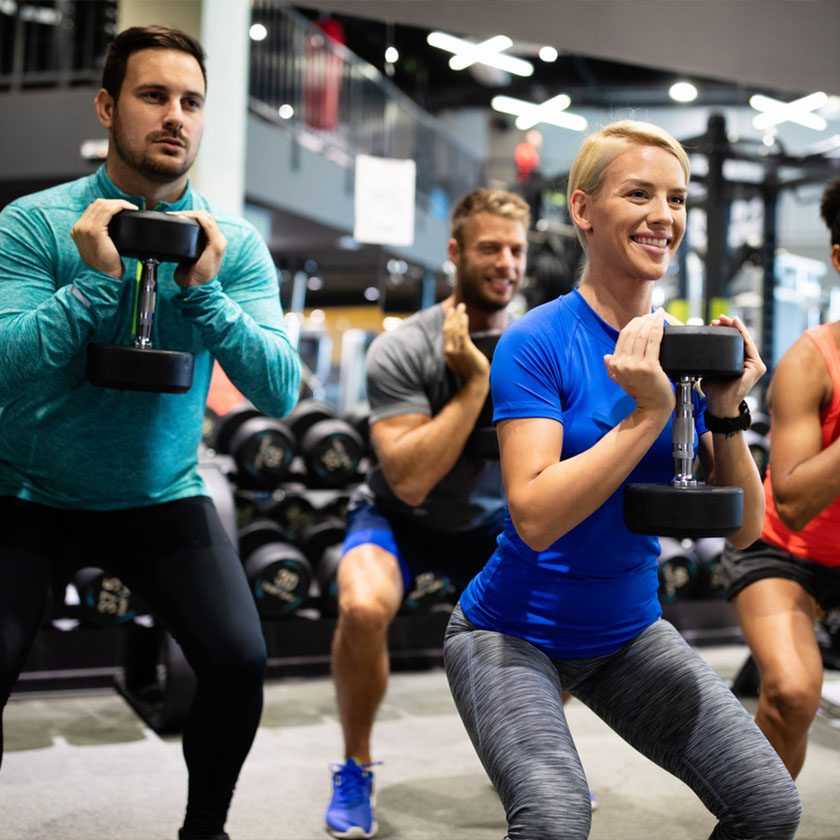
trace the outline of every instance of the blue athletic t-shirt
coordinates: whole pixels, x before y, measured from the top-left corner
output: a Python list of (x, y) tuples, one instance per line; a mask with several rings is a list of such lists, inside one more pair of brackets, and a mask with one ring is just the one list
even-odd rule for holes
[[(528, 547), (517, 534), (508, 511), (495, 553), (462, 594), (461, 605), (467, 618), (476, 626), (524, 638), (555, 658), (586, 658), (612, 653), (660, 617), (657, 573), (659, 545), (656, 537), (632, 534), (623, 522), (623, 484), (601, 507), (541, 553)], [(619, 332), (600, 318), (577, 290), (532, 310), (505, 331), (494, 354), (491, 371), (494, 421), (534, 417), (554, 419), (563, 424), (562, 460), (587, 451), (635, 408), (635, 400), (607, 375), (603, 356), (614, 351)], [(668, 483), (674, 474), (671, 420), (625, 483)], [(706, 402), (694, 392), (695, 430), (698, 435), (706, 431), (702, 417)]]

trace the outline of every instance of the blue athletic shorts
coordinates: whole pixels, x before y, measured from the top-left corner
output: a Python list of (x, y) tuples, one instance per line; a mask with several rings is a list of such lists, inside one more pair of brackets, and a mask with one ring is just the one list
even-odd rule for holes
[(342, 549), (342, 556), (351, 549), (363, 544), (374, 544), (395, 556), (401, 569), (405, 590), (409, 590), (416, 575), (425, 572), (445, 573), (460, 590), (473, 578), (495, 551), (497, 537), (501, 532), (504, 519), (504, 508), (479, 528), (463, 532), (445, 532), (430, 528), (407, 517), (384, 514), (370, 502), (364, 500), (352, 505), (347, 513), (346, 534)]

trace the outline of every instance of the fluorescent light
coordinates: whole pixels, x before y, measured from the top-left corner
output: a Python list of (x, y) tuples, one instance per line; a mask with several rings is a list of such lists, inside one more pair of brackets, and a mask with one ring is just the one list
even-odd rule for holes
[(436, 30), (427, 36), (427, 44), (454, 54), (448, 63), (452, 70), (462, 70), (476, 63), (484, 64), (520, 76), (529, 76), (533, 74), (533, 65), (528, 61), (501, 53), (513, 45), (512, 40), (505, 35), (497, 35), (479, 43), (468, 41)]
[(559, 54), (556, 48), (552, 46), (542, 46), (539, 51), (539, 58), (546, 63), (551, 63), (557, 60)]
[(534, 103), (506, 96), (495, 96), (491, 101), (491, 107), (495, 110), (517, 116), (516, 127), (522, 130), (526, 130), (540, 123), (544, 123), (575, 131), (583, 131), (589, 126), (585, 117), (565, 111), (572, 102), (567, 94), (560, 94), (542, 103)]
[(690, 102), (695, 100), (698, 95), (698, 91), (696, 87), (689, 82), (682, 81), (673, 84), (669, 89), (669, 94), (674, 101), (683, 102)]
[(753, 118), (753, 126), (760, 131), (779, 124), (788, 121), (819, 131), (827, 129), (827, 121), (821, 116), (812, 112), (822, 107), (828, 103), (828, 96), (824, 92), (818, 91), (789, 102), (779, 100), (759, 94), (753, 95), (748, 102), (756, 110), (762, 112)]
[(283, 119), (290, 119), (294, 114), (294, 107), (287, 103), (285, 103), (278, 108), (278, 112), (279, 116)]
[(385, 61), (393, 64), (397, 62), (399, 58), (399, 53), (397, 49), (393, 46), (389, 46), (385, 52)]

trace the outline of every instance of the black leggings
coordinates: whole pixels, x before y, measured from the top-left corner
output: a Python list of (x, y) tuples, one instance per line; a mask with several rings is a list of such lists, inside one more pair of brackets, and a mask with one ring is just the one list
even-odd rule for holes
[[(211, 836), (222, 830), (240, 768), (251, 747), (262, 710), (262, 687), (266, 662), (265, 644), (256, 608), (235, 549), (227, 537), (212, 502), (203, 496), (142, 508), (118, 511), (60, 510), (9, 498), (0, 498), (0, 676), (0, 704), (6, 704), (45, 614), (49, 589), (60, 593), (75, 569), (108, 558), (107, 569), (122, 579), (180, 644), (197, 678), (197, 690), (183, 733), (183, 750), (189, 774), (189, 792), (184, 828), (184, 836)], [(2, 761), (2, 727), (0, 723), (0, 757)]]

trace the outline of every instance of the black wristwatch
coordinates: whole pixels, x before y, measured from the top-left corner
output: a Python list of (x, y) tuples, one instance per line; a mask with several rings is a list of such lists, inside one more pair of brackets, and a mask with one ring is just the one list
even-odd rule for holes
[(737, 417), (725, 418), (718, 417), (711, 414), (707, 410), (704, 414), (705, 424), (708, 431), (723, 434), (727, 437), (731, 437), (740, 431), (745, 431), (749, 429), (751, 425), (751, 417), (749, 407), (746, 401), (743, 399), (739, 406), (739, 413)]

